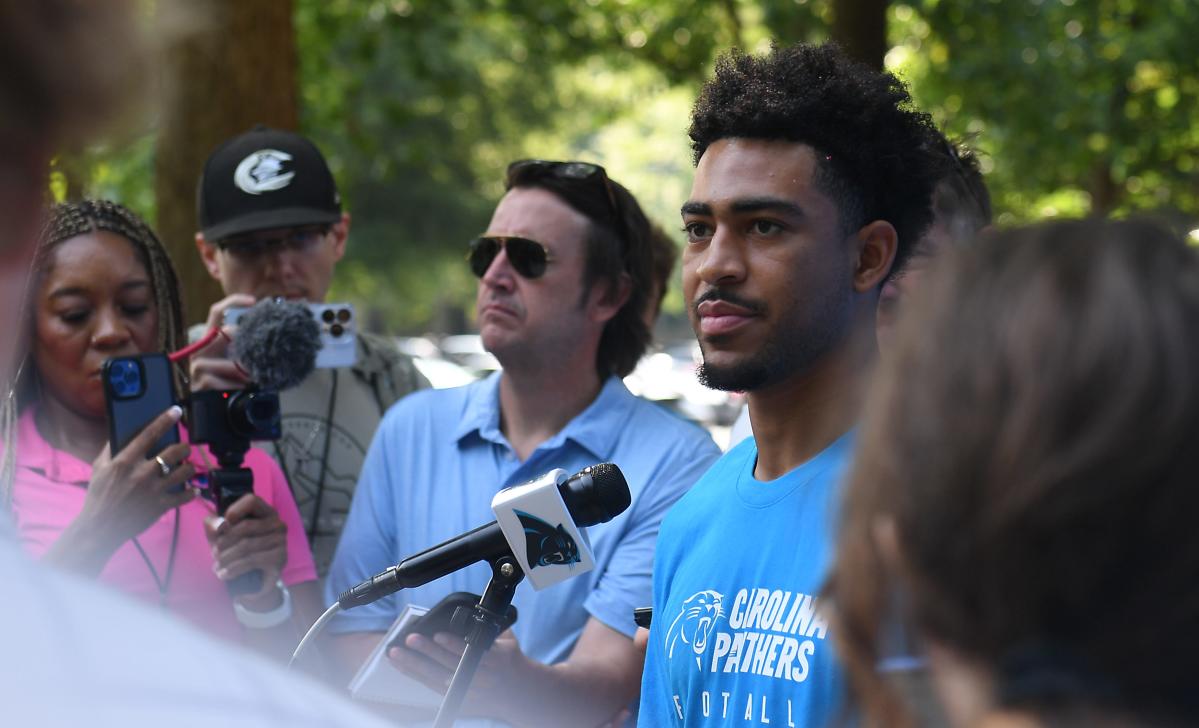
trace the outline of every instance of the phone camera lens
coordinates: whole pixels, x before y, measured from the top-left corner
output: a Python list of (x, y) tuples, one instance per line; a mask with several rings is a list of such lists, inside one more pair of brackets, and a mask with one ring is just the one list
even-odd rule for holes
[(329, 323), (333, 323), (335, 319), (335, 314), (331, 309), (327, 309), (322, 312), (322, 318), (324, 322)]
[(340, 337), (344, 332), (344, 327), (340, 324), (334, 323), (330, 328), (330, 332), (333, 337)]
[(349, 309), (342, 308), (337, 313), (337, 319), (340, 323), (344, 324), (348, 322), (351, 317), (351, 313)]

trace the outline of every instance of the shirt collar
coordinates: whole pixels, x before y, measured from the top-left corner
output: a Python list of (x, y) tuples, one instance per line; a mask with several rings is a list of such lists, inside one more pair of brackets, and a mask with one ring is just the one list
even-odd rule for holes
[(43, 438), (37, 427), (35, 417), (36, 405), (30, 405), (21, 415), (18, 421), (16, 446), (19, 466), (39, 471), (51, 480), (67, 483), (87, 483), (91, 477), (91, 465), (64, 451), (57, 450)]
[[(570, 440), (590, 451), (596, 458), (603, 459), (611, 452), (616, 440), (631, 412), (636, 400), (619, 377), (610, 376), (593, 402), (556, 434), (540, 445), (538, 449), (555, 449)], [(503, 372), (496, 372), (485, 379), (470, 386), (461, 420), (455, 434), (455, 440), (459, 442), (475, 432), (482, 440), (509, 446), (500, 428), (499, 382)]]

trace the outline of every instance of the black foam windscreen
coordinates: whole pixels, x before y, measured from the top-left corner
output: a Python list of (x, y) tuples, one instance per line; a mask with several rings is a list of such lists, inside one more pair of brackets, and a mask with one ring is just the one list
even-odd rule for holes
[(232, 355), (248, 373), (252, 381), (261, 388), (278, 391), (298, 385), (314, 370), (317, 353), (321, 347), (320, 328), (305, 304), (273, 299), (262, 300), (240, 317), (232, 345)]
[(631, 496), (627, 482), (619, 468), (614, 463), (601, 463), (585, 468), (569, 478), (560, 488), (564, 499), (577, 525), (584, 526), (607, 522), (627, 509), (631, 502)]

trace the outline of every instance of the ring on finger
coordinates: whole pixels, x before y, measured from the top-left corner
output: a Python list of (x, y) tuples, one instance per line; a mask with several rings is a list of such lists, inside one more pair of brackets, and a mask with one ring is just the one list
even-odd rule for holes
[(162, 476), (165, 477), (169, 476), (173, 469), (173, 466), (169, 465), (160, 455), (157, 455), (153, 458), (158, 465)]

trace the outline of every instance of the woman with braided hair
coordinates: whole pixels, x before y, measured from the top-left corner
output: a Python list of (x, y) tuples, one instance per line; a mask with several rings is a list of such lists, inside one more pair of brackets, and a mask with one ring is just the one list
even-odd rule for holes
[[(159, 454), (160, 461), (144, 457), (151, 444), (180, 419), (178, 407), (163, 413), (120, 453), (110, 454), (101, 368), (106, 358), (175, 350), (187, 342), (177, 276), (161, 242), (143, 221), (123, 206), (108, 201), (85, 201), (55, 206), (35, 254), (34, 270), (24, 306), (27, 344), (14, 391), (4, 404), (5, 474), (0, 488), (25, 549), (43, 561), (93, 577), (143, 599), (150, 600), (212, 632), (282, 657), (320, 610), (314, 567), (295, 503), (281, 471), (265, 453), (251, 449), (244, 460), (254, 477), (254, 491), (231, 505), (223, 518), (217, 518), (210, 501), (199, 497), (212, 458), (204, 449), (176, 443)], [(232, 598), (223, 583), (255, 569), (264, 572), (263, 587), (258, 593)]]

